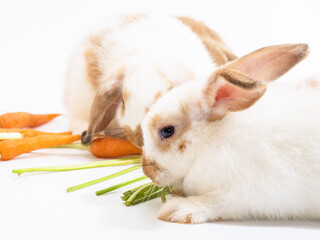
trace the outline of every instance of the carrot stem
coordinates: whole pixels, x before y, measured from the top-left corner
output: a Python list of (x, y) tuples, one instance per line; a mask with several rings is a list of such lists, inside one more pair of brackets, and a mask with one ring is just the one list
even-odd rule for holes
[(52, 147), (53, 148), (70, 148), (74, 149), (83, 150), (90, 151), (90, 145), (86, 145), (79, 143), (69, 143), (71, 144), (66, 144), (58, 146)]
[(22, 139), (23, 137), (24, 136), (20, 133), (16, 132), (12, 132), (8, 133), (0, 133), (0, 140), (5, 140), (18, 139)]
[(116, 159), (106, 160), (89, 163), (61, 166), (43, 167), (31, 168), (17, 169), (13, 169), (12, 172), (21, 175), (22, 173), (31, 172), (53, 171), (67, 171), (85, 169), (101, 167), (105, 167), (118, 166), (134, 164), (141, 163), (141, 157), (133, 157), (131, 158), (127, 157), (129, 158)]
[(149, 178), (145, 176), (141, 176), (143, 177), (140, 177), (127, 181), (120, 183), (104, 189), (97, 191), (96, 190), (96, 195), (98, 196), (112, 191), (126, 186), (134, 183), (139, 181), (146, 180)]
[(90, 181), (71, 187), (67, 189), (67, 192), (70, 192), (84, 188), (92, 185), (100, 183), (104, 181), (110, 180), (111, 179), (128, 173), (136, 170), (142, 167), (141, 166), (140, 164), (134, 166), (118, 172), (107, 176)]

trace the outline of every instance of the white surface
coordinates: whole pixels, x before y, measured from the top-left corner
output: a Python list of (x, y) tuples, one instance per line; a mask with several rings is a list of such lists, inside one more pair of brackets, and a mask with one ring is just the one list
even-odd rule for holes
[[(310, 56), (284, 77), (283, 80), (299, 80), (319, 73), (320, 59), (320, 6), (317, 1), (213, 1), (174, 1), (170, 0), (154, 1), (132, 1), (128, 0), (106, 1), (93, 0), (89, 1), (76, 0), (68, 1), (33, 1), (0, 1), (0, 112), (12, 111), (49, 112), (65, 112), (63, 104), (63, 90), (64, 74), (69, 53), (73, 45), (91, 26), (100, 22), (107, 16), (122, 13), (132, 13), (141, 12), (180, 15), (188, 15), (205, 22), (219, 33), (238, 56), (267, 45), (282, 43), (308, 42), (311, 49)], [(43, 150), (21, 156), (15, 160), (0, 163), (0, 239), (102, 239), (114, 237), (151, 238), (165, 238), (177, 235), (184, 238), (206, 236), (216, 239), (290, 239), (320, 239), (320, 222), (277, 222), (259, 221), (214, 223), (199, 225), (184, 225), (165, 223), (156, 219), (156, 213), (161, 203), (159, 199), (133, 207), (125, 207), (120, 199), (122, 189), (108, 195), (96, 197), (93, 191), (140, 174), (136, 173), (72, 193), (65, 193), (67, 187), (109, 174), (126, 167), (93, 169), (69, 172), (25, 174), (19, 177), (10, 172), (15, 168), (60, 165), (96, 161), (91, 155), (80, 150)], [(67, 119), (63, 116), (40, 128), (49, 131), (61, 131), (68, 130)]]

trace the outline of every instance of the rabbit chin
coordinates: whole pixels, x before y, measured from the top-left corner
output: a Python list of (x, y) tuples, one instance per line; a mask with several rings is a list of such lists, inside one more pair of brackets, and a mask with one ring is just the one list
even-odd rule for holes
[(171, 186), (172, 187), (178, 187), (182, 185), (183, 179), (179, 178), (177, 178), (173, 176), (166, 171), (165, 170), (163, 171), (159, 171), (157, 175), (156, 175), (154, 180), (152, 181), (156, 184), (161, 187)]

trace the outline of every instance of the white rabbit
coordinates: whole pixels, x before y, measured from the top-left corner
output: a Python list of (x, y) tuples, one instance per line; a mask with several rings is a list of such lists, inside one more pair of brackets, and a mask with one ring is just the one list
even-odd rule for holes
[(270, 89), (265, 94), (267, 83), (277, 79), (307, 55), (309, 47), (305, 44), (288, 44), (263, 48), (227, 64), (214, 72), (208, 79), (186, 83), (173, 89), (155, 103), (145, 118), (142, 125), (144, 141), (142, 165), (144, 173), (160, 186), (174, 186), (184, 193), (184, 198), (174, 198), (163, 205), (158, 216), (161, 220), (184, 223), (202, 223), (207, 221), (256, 218), (275, 219), (320, 219), (320, 88), (287, 86), (275, 83), (269, 85)]
[[(92, 135), (102, 132), (114, 136), (126, 135), (128, 139), (138, 146), (143, 146), (140, 123), (151, 106), (162, 95), (172, 88), (184, 82), (208, 77), (212, 69), (236, 58), (227, 48), (217, 34), (203, 24), (186, 17), (180, 18), (164, 16), (132, 15), (112, 18), (103, 26), (90, 35), (79, 44), (72, 55), (67, 73), (66, 98), (67, 107), (69, 112), (71, 129), (76, 132), (81, 132), (88, 128), (87, 132), (83, 134), (82, 143), (92, 142)], [(111, 131), (103, 131), (107, 128)]]

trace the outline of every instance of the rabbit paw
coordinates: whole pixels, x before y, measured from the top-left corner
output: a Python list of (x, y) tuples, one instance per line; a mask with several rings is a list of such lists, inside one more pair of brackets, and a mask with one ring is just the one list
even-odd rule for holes
[[(186, 198), (175, 198), (168, 202), (163, 205), (158, 214), (158, 219), (165, 221), (172, 222), (187, 224), (197, 224), (207, 222), (209, 219), (210, 210), (208, 210), (207, 205), (200, 202), (194, 199)], [(209, 220), (215, 220), (211, 215)]]

